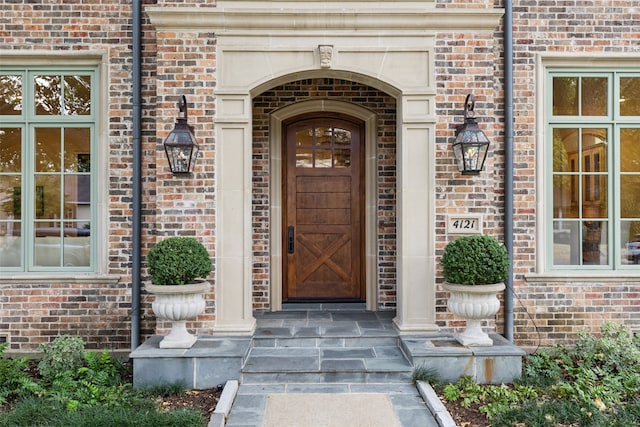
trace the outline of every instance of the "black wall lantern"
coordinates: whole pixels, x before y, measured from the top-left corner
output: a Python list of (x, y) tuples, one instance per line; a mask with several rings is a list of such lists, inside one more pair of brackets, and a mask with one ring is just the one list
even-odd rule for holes
[(193, 172), (196, 160), (198, 155), (199, 147), (194, 136), (192, 127), (188, 125), (187, 118), (187, 107), (186, 98), (183, 94), (178, 104), (178, 107), (181, 114), (177, 119), (174, 128), (164, 141), (164, 147), (172, 174), (188, 174)]
[(464, 118), (464, 123), (456, 128), (456, 138), (453, 144), (453, 149), (459, 171), (464, 175), (478, 175), (483, 168), (487, 155), (489, 144), (489, 139), (479, 127), (475, 118), (475, 114), (474, 110), (475, 104), (475, 95), (468, 94), (465, 101)]

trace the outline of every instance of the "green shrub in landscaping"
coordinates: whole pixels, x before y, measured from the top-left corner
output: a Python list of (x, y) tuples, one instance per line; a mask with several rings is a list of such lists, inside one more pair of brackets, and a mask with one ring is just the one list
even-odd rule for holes
[(467, 407), (477, 403), (495, 427), (516, 425), (540, 427), (562, 425), (597, 426), (623, 426), (640, 425), (640, 338), (633, 337), (627, 326), (610, 322), (602, 325), (600, 334), (581, 332), (574, 347), (561, 346), (526, 357), (523, 366), (523, 377), (511, 386), (476, 385), (469, 377), (464, 377), (456, 384), (450, 384), (441, 390), (447, 401), (456, 401)]
[(0, 405), (6, 403), (8, 398), (19, 398), (29, 396), (41, 392), (39, 385), (28, 375), (28, 359), (24, 358), (14, 359), (7, 357), (4, 352), (8, 346), (7, 342), (0, 345)]
[(71, 411), (76, 410), (81, 407), (98, 405), (112, 407), (117, 407), (126, 405), (131, 396), (131, 385), (127, 383), (122, 383), (121, 370), (106, 351), (99, 353), (85, 352), (83, 365), (74, 371), (68, 370), (55, 376), (45, 394), (49, 397), (66, 405), (67, 409)]
[[(162, 413), (148, 392), (132, 391), (131, 384), (124, 379), (125, 366), (106, 352), (84, 352), (84, 343), (78, 338), (62, 336), (43, 346), (44, 356), (38, 367), (43, 378), (39, 383), (28, 374), (28, 359), (11, 359), (4, 354), (7, 344), (0, 345), (0, 427), (70, 427), (129, 427), (154, 427), (158, 426), (193, 427), (206, 426), (208, 420), (197, 410), (184, 409)], [(165, 389), (176, 393), (181, 389), (174, 386)], [(10, 398), (11, 404), (2, 405)]]
[(39, 349), (42, 353), (42, 358), (38, 364), (38, 369), (40, 373), (45, 381), (52, 381), (57, 375), (61, 375), (68, 371), (75, 371), (84, 365), (84, 342), (78, 337), (73, 337), (65, 335), (60, 335), (49, 343), (42, 344)]

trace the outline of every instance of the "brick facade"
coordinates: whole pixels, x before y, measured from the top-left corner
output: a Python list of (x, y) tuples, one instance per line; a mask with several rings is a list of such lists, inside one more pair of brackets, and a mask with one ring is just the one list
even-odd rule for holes
[[(6, 277), (0, 272), (0, 341), (6, 338), (12, 351), (30, 351), (59, 333), (82, 335), (90, 348), (128, 349), (130, 342), (131, 276), (132, 117), (131, 94), (131, 1), (115, 4), (111, 1), (34, 3), (27, 1), (2, 2), (3, 16), (0, 20), (0, 53), (28, 53), (45, 63), (48, 56), (94, 52), (104, 53), (108, 100), (101, 100), (106, 122), (104, 133), (108, 144), (107, 233), (104, 277), (63, 279)], [(640, 60), (639, 10), (635, 0), (559, 1), (514, 0), (515, 221), (514, 236), (515, 343), (526, 346), (547, 345), (573, 340), (581, 329), (596, 330), (604, 320), (623, 321), (636, 330), (640, 328), (640, 270), (636, 276), (613, 280), (545, 278), (537, 273), (537, 257), (543, 253), (536, 240), (538, 199), (544, 195), (537, 185), (537, 147), (544, 142), (536, 132), (537, 69), (540, 55), (589, 55), (597, 59), (613, 55)], [(175, 234), (198, 236), (210, 250), (216, 267), (216, 178), (215, 91), (217, 78), (216, 35), (205, 31), (156, 31), (143, 13), (143, 129), (142, 142), (143, 168), (143, 257), (156, 239)], [(447, 214), (468, 212), (483, 214), (485, 233), (501, 236), (504, 217), (504, 115), (502, 27), (486, 38), (459, 32), (439, 33), (435, 38), (435, 196), (436, 228), (433, 235), (437, 257), (451, 237), (446, 234), (445, 219)], [(378, 237), (378, 309), (395, 308), (396, 252), (396, 100), (389, 95), (365, 85), (344, 80), (320, 79), (295, 80), (262, 93), (253, 99), (253, 308), (269, 309), (269, 172), (268, 114), (290, 102), (316, 98), (350, 101), (374, 111), (378, 117)], [(477, 113), (480, 124), (492, 141), (490, 157), (480, 177), (465, 178), (457, 173), (450, 147), (456, 124), (460, 123), (463, 99), (471, 91), (477, 96)], [(189, 99), (189, 122), (194, 126), (202, 153), (193, 177), (177, 178), (170, 175), (161, 143), (172, 128), (177, 113), (176, 102), (183, 93)], [(216, 282), (207, 297), (207, 313), (188, 325), (201, 334), (211, 333), (216, 314)], [(447, 330), (463, 324), (446, 310), (446, 293), (436, 287), (436, 323)], [(166, 330), (167, 325), (157, 324), (150, 310), (149, 297), (143, 294), (142, 337)], [(435, 7), (503, 8), (490, 1), (437, 0)], [(214, 7), (207, 1), (146, 1), (143, 5)], [(496, 323), (499, 332), (503, 328), (502, 312)]]

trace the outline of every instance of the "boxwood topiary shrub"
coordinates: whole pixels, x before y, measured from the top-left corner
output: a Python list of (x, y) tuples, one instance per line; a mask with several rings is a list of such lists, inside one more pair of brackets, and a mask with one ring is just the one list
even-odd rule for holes
[(493, 284), (505, 281), (508, 275), (510, 260), (506, 249), (496, 238), (486, 235), (471, 235), (461, 237), (448, 243), (440, 260), (443, 270), (444, 281), (452, 284), (471, 285)]
[(153, 285), (182, 285), (192, 282), (197, 278), (206, 278), (211, 271), (211, 260), (207, 250), (199, 241), (194, 238), (188, 237), (169, 237), (155, 244), (151, 249), (147, 257), (147, 261)]

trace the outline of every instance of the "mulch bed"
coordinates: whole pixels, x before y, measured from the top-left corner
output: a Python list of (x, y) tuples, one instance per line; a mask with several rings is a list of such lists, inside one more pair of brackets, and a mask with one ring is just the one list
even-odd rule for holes
[(215, 388), (200, 390), (187, 390), (179, 395), (175, 396), (158, 397), (157, 401), (162, 410), (166, 410), (166, 411), (186, 408), (200, 411), (206, 418), (209, 418), (214, 410), (219, 400), (222, 390)]
[(480, 404), (472, 404), (469, 408), (465, 408), (456, 402), (447, 402), (440, 395), (440, 399), (446, 407), (458, 427), (491, 427), (491, 422), (486, 418), (485, 414), (478, 410)]

